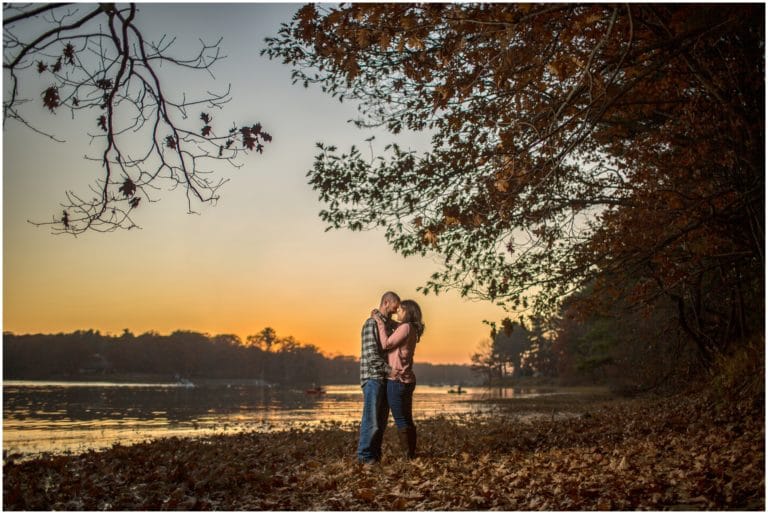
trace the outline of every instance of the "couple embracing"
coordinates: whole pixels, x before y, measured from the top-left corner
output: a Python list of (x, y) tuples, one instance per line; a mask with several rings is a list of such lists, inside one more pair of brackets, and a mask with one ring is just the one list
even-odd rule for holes
[[(416, 430), (412, 414), (412, 403), (416, 380), (412, 369), (415, 347), (424, 331), (421, 310), (417, 303), (411, 300), (400, 301), (399, 296), (393, 292), (386, 292), (381, 299), (379, 308), (372, 311), (370, 318), (366, 320), (362, 330), (361, 369), (361, 384), (363, 392), (363, 410), (357, 454), (359, 462), (369, 464), (381, 461), (383, 436), (391, 410), (397, 429), (400, 444), (406, 458), (414, 458), (416, 449)], [(398, 323), (391, 319), (393, 314), (397, 315)]]

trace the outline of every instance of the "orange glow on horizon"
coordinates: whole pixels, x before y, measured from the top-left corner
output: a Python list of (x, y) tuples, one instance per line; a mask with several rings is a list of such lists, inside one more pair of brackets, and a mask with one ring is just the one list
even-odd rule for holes
[[(226, 180), (216, 207), (193, 202), (193, 215), (182, 189), (158, 191), (154, 201), (137, 207), (133, 217), (141, 228), (104, 234), (90, 232), (77, 237), (52, 235), (46, 227), (34, 228), (28, 221), (47, 221), (61, 214), (60, 204), (69, 190), (87, 196), (88, 185), (101, 174), (98, 164), (83, 159), (86, 154), (98, 159), (98, 141), (91, 142), (86, 132), (95, 121), (79, 121), (66, 115), (53, 115), (41, 105), (27, 114), (41, 129), (66, 139), (66, 144), (47, 140), (10, 118), (3, 131), (3, 330), (19, 334), (68, 332), (92, 329), (107, 334), (157, 332), (164, 335), (182, 329), (211, 334), (237, 334), (242, 340), (269, 325), (282, 337), (292, 336), (301, 343), (316, 345), (325, 355), (360, 355), (360, 328), (387, 289), (420, 303), (427, 331), (416, 350), (415, 360), (434, 363), (467, 363), (489, 331), (483, 320), (499, 320), (505, 313), (491, 304), (461, 300), (455, 292), (426, 297), (416, 291), (441, 264), (429, 258), (402, 258), (386, 243), (383, 231), (330, 231), (318, 217), (322, 207), (306, 180), (320, 140), (346, 150), (352, 144), (363, 144), (371, 131), (357, 129), (347, 122), (358, 114), (355, 105), (291, 83), (290, 68), (252, 52), (253, 42), (277, 33), (281, 23), (289, 21), (300, 4), (141, 4), (142, 25), (148, 36), (163, 35), (171, 28), (182, 41), (225, 35), (225, 60), (218, 64), (215, 79), (202, 75), (199, 85), (168, 85), (174, 96), (187, 90), (219, 92), (230, 84), (232, 101), (216, 114), (216, 122), (259, 121), (274, 138), (261, 155), (245, 155), (242, 168), (220, 164), (210, 169), (216, 179)], [(417, 150), (430, 147), (427, 134), (404, 132), (395, 137), (377, 129), (376, 149), (395, 141)], [(25, 97), (37, 96), (32, 85)]]

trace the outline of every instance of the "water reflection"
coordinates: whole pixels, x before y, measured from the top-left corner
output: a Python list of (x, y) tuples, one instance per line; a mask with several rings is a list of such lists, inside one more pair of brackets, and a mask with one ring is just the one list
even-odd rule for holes
[[(215, 433), (280, 430), (298, 426), (321, 426), (329, 423), (352, 427), (359, 421), (362, 399), (360, 387), (354, 385), (328, 386), (325, 396), (309, 395), (302, 390), (278, 389), (247, 385), (185, 387), (174, 384), (136, 384), (3, 382), (3, 449), (9, 453), (36, 453), (46, 451), (77, 451), (107, 447), (117, 442), (129, 443), (167, 436), (194, 436)], [(471, 399), (530, 396), (538, 394), (507, 390), (490, 392), (482, 389), (468, 389), (464, 394), (450, 394), (447, 387), (418, 386), (414, 396), (414, 415), (416, 419), (439, 415), (459, 415), (478, 412), (485, 413), (497, 409), (491, 404), (467, 404), (462, 402)]]

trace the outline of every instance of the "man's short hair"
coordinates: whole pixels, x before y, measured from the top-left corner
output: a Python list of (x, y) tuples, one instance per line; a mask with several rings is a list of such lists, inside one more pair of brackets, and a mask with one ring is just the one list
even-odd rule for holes
[(399, 303), (401, 301), (399, 296), (395, 293), (391, 291), (387, 291), (382, 296), (380, 304), (382, 305), (386, 302), (395, 302)]

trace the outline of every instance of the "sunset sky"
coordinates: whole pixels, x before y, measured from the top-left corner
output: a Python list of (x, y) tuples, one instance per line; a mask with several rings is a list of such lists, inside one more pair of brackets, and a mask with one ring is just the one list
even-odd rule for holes
[[(52, 116), (40, 110), (37, 120), (68, 141), (57, 145), (10, 121), (3, 130), (3, 330), (17, 333), (62, 332), (91, 328), (118, 335), (126, 328), (137, 334), (153, 330), (165, 335), (179, 328), (215, 334), (234, 333), (243, 338), (271, 325), (280, 337), (291, 335), (301, 342), (315, 344), (327, 355), (359, 355), (360, 326), (386, 289), (421, 303), (427, 329), (415, 359), (435, 363), (466, 363), (490, 330), (481, 320), (498, 320), (504, 313), (492, 304), (462, 300), (455, 292), (425, 297), (416, 291), (440, 265), (438, 260), (401, 257), (388, 246), (381, 232), (324, 231), (326, 225), (317, 217), (321, 208), (305, 177), (313, 161), (317, 140), (346, 149), (353, 144), (368, 148), (365, 139), (376, 134), (375, 147), (382, 148), (391, 138), (381, 131), (358, 130), (346, 121), (356, 115), (355, 104), (340, 104), (316, 89), (291, 85), (289, 66), (260, 57), (264, 37), (277, 34), (280, 22), (287, 22), (300, 4), (142, 5), (138, 23), (155, 39), (165, 31), (178, 37), (180, 53), (185, 42), (212, 41), (223, 35), (222, 49), (227, 58), (214, 68), (215, 80), (200, 74), (197, 81), (221, 92), (231, 82), (233, 101), (213, 118), (220, 122), (260, 122), (274, 138), (262, 155), (249, 154), (240, 170), (222, 164), (215, 175), (231, 179), (222, 189), (217, 206), (195, 205), (199, 215), (189, 215), (183, 191), (159, 193), (160, 201), (140, 208), (134, 219), (143, 228), (106, 234), (88, 233), (77, 238), (53, 235), (46, 227), (34, 227), (27, 220), (43, 221), (59, 214), (66, 189), (85, 191), (100, 167), (82, 158), (90, 151), (82, 125), (63, 110)], [(407, 135), (396, 138), (399, 143), (422, 149), (427, 138)], [(41, 90), (30, 84), (28, 97), (36, 98)], [(179, 94), (184, 85), (172, 87)]]

